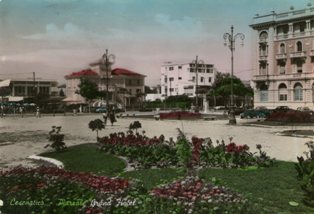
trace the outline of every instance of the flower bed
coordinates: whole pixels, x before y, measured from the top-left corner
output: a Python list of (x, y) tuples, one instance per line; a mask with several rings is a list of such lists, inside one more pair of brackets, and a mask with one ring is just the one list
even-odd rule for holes
[(202, 117), (201, 113), (195, 112), (179, 111), (176, 112), (162, 113), (159, 114), (161, 120), (162, 119), (179, 119), (177, 120), (184, 119), (190, 120), (193, 119), (201, 119)]
[(247, 201), (239, 194), (235, 193), (228, 189), (224, 187), (215, 185), (210, 183), (206, 183), (198, 177), (189, 176), (183, 179), (175, 181), (175, 182), (152, 189), (151, 194), (157, 198), (169, 200), (175, 202), (176, 205), (182, 206), (184, 210), (188, 213), (199, 213), (208, 207), (216, 206), (216, 209), (223, 209), (231, 205), (236, 205), (242, 207)]
[(228, 168), (233, 168), (253, 166), (262, 167), (268, 167), (274, 164), (274, 159), (272, 159), (267, 155), (265, 151), (262, 151), (261, 145), (257, 145), (258, 154), (249, 151), (249, 146), (245, 144), (243, 145), (238, 145), (232, 141), (234, 139), (230, 138), (230, 142), (226, 145), (224, 141), (216, 141), (216, 147), (209, 137), (207, 140), (195, 138), (194, 141), (202, 141), (200, 151), (196, 153), (199, 154), (199, 162), (193, 162), (197, 164), (204, 166), (210, 166)]
[(291, 110), (283, 111), (276, 111), (269, 115), (266, 119), (266, 121), (287, 122), (294, 123), (313, 123), (314, 121), (314, 116), (313, 112), (303, 112), (295, 110), (289, 109)]
[(0, 177), (10, 177), (23, 175), (23, 177), (27, 175), (33, 177), (42, 177), (48, 180), (52, 178), (59, 180), (65, 180), (81, 184), (98, 191), (102, 193), (121, 193), (130, 186), (128, 180), (115, 178), (115, 179), (104, 176), (99, 176), (88, 173), (82, 173), (66, 171), (62, 169), (51, 167), (27, 168), (17, 167), (6, 171), (0, 171)]
[(226, 146), (223, 140), (221, 142), (217, 141), (217, 145), (214, 145), (212, 141), (209, 139), (198, 138), (194, 136), (190, 143), (185, 137), (180, 137), (176, 143), (169, 141), (165, 141), (162, 136), (158, 138), (157, 137), (149, 138), (138, 133), (128, 132), (127, 134), (119, 133), (110, 134), (109, 137), (104, 137), (99, 139), (102, 150), (112, 154), (127, 157), (132, 166), (136, 168), (149, 168), (153, 166), (159, 167), (180, 166), (189, 167), (187, 166), (193, 165), (221, 167), (225, 168), (230, 167), (234, 168), (251, 166), (268, 167), (274, 162), (265, 152), (261, 150), (261, 145), (258, 146), (259, 154), (250, 152), (248, 145), (236, 145), (230, 137), (230, 141)]
[(100, 146), (103, 151), (113, 154), (127, 157), (129, 162), (136, 167), (141, 167), (148, 168), (154, 166), (160, 167), (164, 167), (174, 165), (177, 163), (177, 159), (175, 155), (175, 148), (170, 144), (165, 143), (162, 136), (158, 138), (157, 137), (149, 138), (144, 135), (137, 133), (135, 134), (131, 131), (126, 134), (122, 133), (123, 132), (110, 134), (109, 137), (104, 137), (99, 139)]

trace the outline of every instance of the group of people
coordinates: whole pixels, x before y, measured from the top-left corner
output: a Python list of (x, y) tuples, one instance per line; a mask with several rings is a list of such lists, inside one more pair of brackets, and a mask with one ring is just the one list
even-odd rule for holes
[(112, 109), (107, 112), (109, 113), (105, 112), (103, 114), (104, 124), (107, 125), (107, 122), (108, 116), (111, 123), (111, 126), (113, 126), (114, 122), (117, 122), (115, 115), (114, 109)]

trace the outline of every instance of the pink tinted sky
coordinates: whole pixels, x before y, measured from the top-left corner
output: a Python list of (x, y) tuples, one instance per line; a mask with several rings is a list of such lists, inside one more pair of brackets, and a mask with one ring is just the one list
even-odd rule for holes
[(277, 12), (287, 11), (291, 5), (296, 9), (307, 8), (307, 4), (314, 1), (303, 0), (184, 0), (67, 0), (0, 0), (0, 80), (15, 77), (32, 78), (32, 72), (36, 72), (36, 76), (43, 78), (54, 79), (64, 83), (64, 76), (72, 72), (84, 69), (92, 62), (100, 58), (106, 49), (117, 56), (114, 67), (123, 67), (147, 75), (146, 84), (152, 86), (159, 83), (160, 75), (160, 66), (166, 61), (191, 61), (197, 56), (204, 61), (215, 65), (218, 70), (224, 72), (230, 72), (230, 50), (223, 45), (224, 41), (222, 37), (225, 32), (230, 32), (230, 26), (234, 24), (236, 32), (241, 32), (245, 34), (244, 48), (237, 45), (235, 55), (235, 75), (246, 80), (250, 79), (252, 71), (251, 46), (251, 30), (249, 26), (255, 14), (266, 14), (273, 10)]

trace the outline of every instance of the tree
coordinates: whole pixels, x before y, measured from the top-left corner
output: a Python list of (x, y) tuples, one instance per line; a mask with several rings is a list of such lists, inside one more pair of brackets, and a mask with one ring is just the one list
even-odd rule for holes
[(93, 131), (97, 130), (96, 131), (97, 139), (98, 142), (98, 131), (99, 131), (105, 128), (103, 121), (99, 119), (96, 119), (89, 122), (89, 128)]
[[(232, 79), (230, 74), (228, 73), (224, 73), (218, 72), (214, 83), (213, 84), (212, 88), (208, 94), (214, 97), (214, 102), (215, 104), (216, 96), (229, 97), (231, 94), (231, 81)], [(233, 94), (236, 96), (244, 97), (245, 96), (253, 96), (253, 89), (249, 87), (246, 87), (243, 83), (238, 77), (234, 76), (233, 77)]]
[(79, 89), (77, 92), (79, 94), (83, 97), (85, 98), (88, 103), (89, 109), (89, 113), (90, 111), (90, 105), (92, 100), (98, 97), (99, 97), (100, 93), (98, 89), (98, 87), (96, 83), (90, 80), (85, 78), (81, 78), (80, 80), (80, 84), (78, 85)]

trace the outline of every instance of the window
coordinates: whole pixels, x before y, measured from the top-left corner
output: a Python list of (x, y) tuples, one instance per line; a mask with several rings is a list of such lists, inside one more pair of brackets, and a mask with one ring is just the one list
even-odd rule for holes
[(178, 66), (178, 69), (182, 69), (182, 66)]
[(43, 95), (49, 95), (49, 87), (39, 87), (39, 93)]
[(279, 62), (278, 63), (278, 67), (280, 75), (281, 74), (285, 74), (285, 69), (286, 65), (285, 61), (281, 61)]
[(213, 69), (211, 67), (210, 69), (206, 69), (206, 73), (213, 73)]
[(178, 77), (178, 80), (182, 80), (182, 77)]
[(260, 38), (260, 42), (266, 42), (266, 41), (268, 37), (268, 33), (266, 31), (262, 31), (264, 32), (261, 32), (259, 38)]
[(282, 84), (279, 85), (278, 94), (279, 92), (279, 101), (287, 101), (287, 93), (288, 95), (287, 87), (286, 85), (282, 83)]
[(23, 86), (15, 86), (14, 88), (15, 96), (24, 96), (25, 94), (25, 87)]
[(173, 67), (169, 67), (169, 71), (171, 71), (175, 69)]
[(303, 99), (303, 88), (301, 84), (300, 83), (296, 83), (293, 90), (294, 94), (294, 101), (302, 101)]
[(137, 80), (137, 85), (140, 85), (141, 81), (139, 80)]
[(297, 52), (302, 52), (302, 42), (298, 41), (296, 45), (297, 45)]
[(170, 88), (170, 92), (173, 92), (174, 90), (174, 88)]
[(260, 75), (266, 75), (267, 73), (267, 64), (265, 63), (260, 63), (259, 67), (260, 73)]
[(192, 68), (190, 68), (190, 72), (193, 73), (194, 71), (194, 69)]
[(201, 77), (200, 80), (200, 82), (204, 82), (204, 77)]
[(175, 78), (171, 77), (170, 76), (169, 81), (174, 81), (174, 79)]
[(262, 43), (263, 44), (260, 44), (259, 48), (260, 56), (267, 56), (267, 51), (268, 53), (267, 49), (267, 45)]
[(285, 52), (285, 44), (281, 43), (283, 44), (280, 44), (280, 48), (279, 52), (280, 54), (284, 54)]
[(141, 93), (141, 89), (136, 89), (136, 94), (140, 94)]
[(210, 83), (211, 83), (212, 78), (210, 76), (208, 79), (209, 84)]
[(314, 83), (312, 86), (312, 101), (314, 104)]
[(303, 62), (299, 60), (299, 61), (296, 62), (296, 72), (298, 73), (302, 73)]
[(193, 82), (195, 82), (195, 76), (193, 76), (192, 79)]
[(263, 102), (267, 102), (268, 100), (268, 87), (266, 85), (262, 85), (260, 88), (260, 101)]

